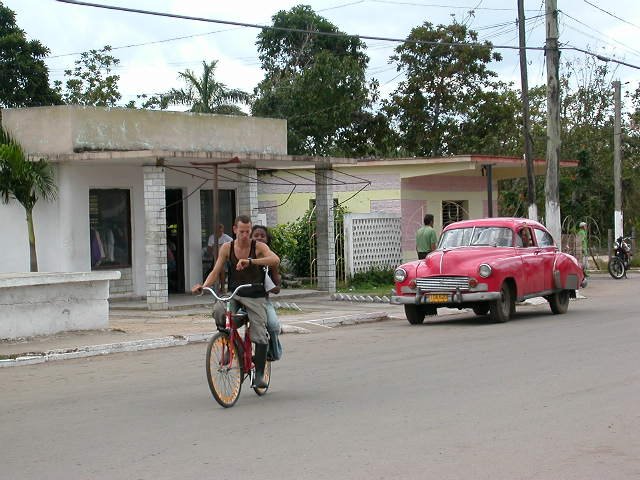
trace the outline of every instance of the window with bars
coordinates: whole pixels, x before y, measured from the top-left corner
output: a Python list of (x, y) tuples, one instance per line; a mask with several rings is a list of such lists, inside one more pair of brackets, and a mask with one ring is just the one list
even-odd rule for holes
[(468, 201), (464, 200), (458, 200), (454, 201), (442, 201), (442, 214), (443, 228), (450, 224), (459, 221), (464, 220), (469, 218), (468, 213)]

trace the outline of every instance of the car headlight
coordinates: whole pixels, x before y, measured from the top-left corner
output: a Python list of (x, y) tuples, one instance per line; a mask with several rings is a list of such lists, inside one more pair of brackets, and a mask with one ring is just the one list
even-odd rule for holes
[(492, 269), (490, 265), (486, 264), (482, 264), (478, 267), (478, 271), (479, 275), (483, 278), (486, 278), (490, 276), (492, 272)]
[(399, 268), (395, 270), (394, 275), (394, 280), (397, 282), (402, 282), (406, 279), (407, 275), (407, 273), (403, 268)]

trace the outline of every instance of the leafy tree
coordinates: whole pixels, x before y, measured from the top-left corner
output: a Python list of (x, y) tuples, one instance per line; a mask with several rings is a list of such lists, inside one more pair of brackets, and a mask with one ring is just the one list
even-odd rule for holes
[(38, 271), (35, 235), (33, 223), (33, 210), (39, 198), (50, 200), (54, 199), (58, 193), (54, 180), (54, 175), (48, 163), (43, 159), (36, 161), (30, 161), (26, 156), (22, 148), (2, 127), (0, 133), (0, 197), (5, 204), (14, 198), (25, 208), (28, 229), (30, 252), (30, 271), (34, 272)]
[[(600, 232), (600, 245), (606, 245), (606, 230), (613, 227), (614, 194), (613, 183), (613, 107), (614, 103), (611, 83), (614, 74), (606, 64), (589, 58), (580, 61), (570, 60), (562, 64), (560, 83), (562, 92), (561, 103), (561, 117), (562, 137), (561, 160), (577, 160), (577, 168), (564, 168), (560, 169), (559, 184), (561, 210), (569, 226), (587, 218), (592, 225), (592, 232)], [(622, 189), (625, 232), (637, 223), (640, 197), (637, 193), (640, 189), (638, 135), (633, 128), (633, 116), (638, 113), (639, 101), (623, 126), (623, 149)], [(539, 87), (529, 92), (532, 99), (532, 128), (534, 140), (534, 155), (539, 158), (545, 156), (546, 116), (544, 104), (545, 87)], [(501, 215), (527, 214), (522, 204), (525, 185), (521, 179), (501, 183), (500, 204)], [(540, 177), (536, 178), (537, 198), (544, 199), (544, 179)], [(544, 205), (538, 204), (539, 213), (544, 212)]]
[(630, 231), (630, 227), (635, 227), (636, 232), (640, 231), (640, 216), (638, 213), (640, 210), (640, 83), (630, 96), (630, 100), (632, 109), (629, 115), (628, 120), (623, 137), (623, 162), (622, 166), (623, 182), (623, 207), (625, 211), (625, 231)]
[(0, 107), (25, 107), (49, 105), (60, 103), (60, 97), (49, 87), (49, 72), (44, 60), (50, 51), (37, 40), (27, 40), (24, 31), (17, 27), (15, 13), (0, 2)]
[(524, 150), (524, 143), (521, 126), (522, 122), (521, 118), (522, 104), (519, 92), (502, 82), (497, 82), (493, 89), (478, 93), (475, 103), (467, 105), (463, 116), (459, 124), (459, 135), (451, 140), (451, 153), (459, 153), (520, 156)]
[(67, 79), (64, 84), (60, 81), (55, 81), (54, 84), (57, 91), (62, 97), (65, 103), (70, 104), (93, 106), (115, 106), (121, 98), (118, 87), (119, 75), (110, 73), (119, 64), (120, 60), (110, 54), (112, 48), (107, 45), (98, 51), (94, 49), (82, 53), (80, 59), (74, 62), (75, 66), (72, 70), (67, 68), (64, 74)]
[(490, 62), (501, 60), (501, 56), (493, 51), (490, 43), (477, 44), (477, 33), (468, 29), (465, 25), (455, 22), (450, 25), (439, 25), (435, 27), (428, 21), (413, 29), (406, 41), (395, 49), (396, 54), (390, 58), (397, 63), (397, 71), (405, 73), (406, 77), (385, 104), (385, 109), (392, 118), (400, 134), (404, 148), (413, 155), (426, 156), (439, 156), (458, 153), (459, 144), (468, 148), (472, 146), (461, 141), (469, 128), (478, 128), (476, 142), (487, 127), (480, 128), (476, 121), (483, 115), (497, 116), (502, 123), (505, 113), (491, 110), (498, 107), (494, 102), (500, 86), (491, 80), (497, 75), (487, 67)]
[[(142, 104), (143, 108), (153, 108), (166, 109), (171, 105), (190, 105), (190, 112), (238, 115), (246, 115), (235, 103), (249, 104), (251, 100), (250, 94), (238, 89), (230, 89), (224, 84), (215, 79), (215, 69), (218, 62), (214, 60), (209, 63), (202, 61), (203, 71), (199, 78), (195, 72), (188, 69), (178, 74), (181, 79), (186, 83), (186, 89), (172, 89), (168, 92), (154, 95), (150, 97)], [(147, 97), (143, 94), (142, 99)]]
[[(272, 17), (274, 26), (299, 30), (304, 32), (264, 29), (258, 36), (257, 46), (265, 77), (255, 89), (256, 98), (252, 110), (254, 115), (288, 119), (288, 151), (292, 154), (331, 155), (338, 149), (346, 151), (345, 139), (349, 138), (347, 131), (354, 128), (372, 102), (365, 76), (368, 59), (364, 52), (365, 46), (358, 38), (343, 35), (337, 27), (305, 5), (298, 5), (287, 11), (280, 11)], [(313, 32), (329, 32), (336, 36), (317, 35)]]

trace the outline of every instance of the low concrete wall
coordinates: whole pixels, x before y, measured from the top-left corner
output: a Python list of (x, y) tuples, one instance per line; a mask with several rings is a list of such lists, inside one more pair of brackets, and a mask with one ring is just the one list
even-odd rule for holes
[(152, 150), (212, 152), (227, 152), (287, 154), (287, 120), (246, 116), (206, 114), (71, 105), (2, 109), (2, 124), (22, 146), (27, 153), (47, 155), (91, 151), (123, 151)]
[(40, 335), (48, 335), (64, 331), (98, 329), (107, 328), (109, 317), (109, 281), (120, 279), (120, 271), (102, 271), (100, 272), (54, 273), (18, 273), (0, 274), (0, 339), (10, 339)]

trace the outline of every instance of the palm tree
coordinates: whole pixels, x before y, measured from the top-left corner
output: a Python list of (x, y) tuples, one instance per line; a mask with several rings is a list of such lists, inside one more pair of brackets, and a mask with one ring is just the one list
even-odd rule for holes
[(25, 208), (28, 229), (30, 252), (30, 272), (38, 272), (35, 236), (33, 224), (33, 210), (38, 199), (51, 200), (55, 199), (57, 192), (53, 171), (48, 163), (43, 159), (32, 161), (28, 159), (19, 143), (12, 138), (3, 127), (0, 127), (0, 197), (5, 204), (14, 198)]
[(181, 79), (186, 83), (186, 89), (172, 89), (166, 93), (151, 97), (142, 107), (158, 107), (165, 110), (171, 104), (191, 105), (190, 111), (198, 113), (211, 113), (241, 115), (246, 115), (235, 103), (250, 104), (251, 100), (251, 95), (239, 89), (230, 89), (224, 84), (215, 80), (215, 69), (218, 62), (214, 60), (209, 63), (202, 61), (203, 71), (199, 78), (194, 71), (188, 69), (178, 74)]

